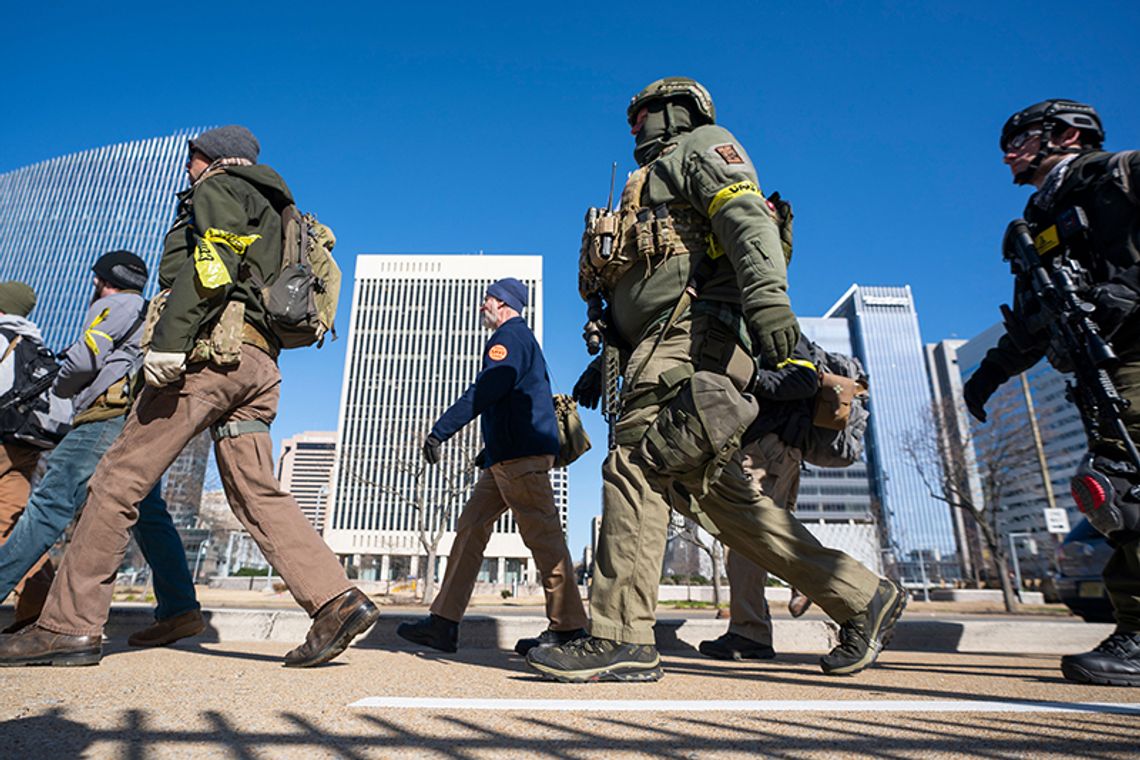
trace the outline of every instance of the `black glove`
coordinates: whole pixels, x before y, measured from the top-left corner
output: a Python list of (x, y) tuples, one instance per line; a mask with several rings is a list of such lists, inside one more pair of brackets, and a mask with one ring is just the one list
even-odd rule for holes
[(576, 383), (572, 392), (573, 399), (582, 406), (591, 409), (597, 409), (602, 393), (602, 383), (601, 356), (589, 364)]
[(442, 443), (438, 438), (433, 435), (429, 435), (424, 441), (422, 448), (423, 455), (428, 464), (433, 465), (438, 464), (441, 460), (441, 449)]
[(963, 387), (963, 395), (968, 412), (981, 423), (986, 421), (985, 403), (992, 395), (1009, 377), (995, 363), (983, 361)]
[(792, 256), (793, 238), (793, 222), (794, 214), (790, 203), (781, 197), (778, 191), (772, 193), (766, 200), (776, 217), (776, 221), (779, 231), (786, 264), (790, 264)]
[(1093, 317), (1100, 328), (1103, 336), (1107, 338), (1111, 337), (1128, 318), (1132, 316), (1140, 303), (1140, 298), (1132, 288), (1120, 283), (1109, 282), (1093, 287), (1090, 292), (1089, 299), (1095, 307)]

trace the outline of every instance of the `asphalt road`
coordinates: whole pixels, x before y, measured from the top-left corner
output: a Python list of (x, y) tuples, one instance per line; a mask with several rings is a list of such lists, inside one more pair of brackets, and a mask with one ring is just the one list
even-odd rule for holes
[(115, 641), (98, 667), (0, 669), (0, 758), (283, 757), (636, 757), (699, 758), (751, 755), (783, 757), (1136, 757), (1140, 722), (1140, 689), (1077, 686), (1061, 680), (1056, 656), (934, 653), (887, 650), (877, 667), (854, 678), (830, 678), (819, 673), (816, 654), (788, 654), (764, 663), (720, 663), (694, 655), (666, 656), (667, 676), (659, 683), (563, 685), (539, 679), (512, 653), (477, 648), (451, 656), (355, 646), (331, 664), (313, 670), (284, 670), (279, 660), (290, 645), (277, 642), (189, 644), (163, 650), (130, 650)]

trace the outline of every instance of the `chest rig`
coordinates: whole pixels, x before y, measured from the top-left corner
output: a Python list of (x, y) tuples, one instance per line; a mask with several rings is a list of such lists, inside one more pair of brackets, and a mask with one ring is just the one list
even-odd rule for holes
[(649, 201), (648, 187), (656, 162), (635, 170), (626, 182), (617, 211), (601, 208), (591, 208), (587, 211), (579, 261), (579, 289), (583, 300), (600, 293), (606, 295), (639, 261), (646, 261), (645, 277), (649, 277), (669, 257), (680, 254), (694, 254), (709, 251), (713, 237), (710, 222), (688, 203), (674, 198), (655, 204)]

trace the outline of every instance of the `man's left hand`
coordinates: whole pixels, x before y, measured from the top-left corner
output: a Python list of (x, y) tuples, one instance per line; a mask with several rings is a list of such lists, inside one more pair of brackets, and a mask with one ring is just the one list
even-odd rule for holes
[(423, 455), (428, 464), (433, 465), (438, 464), (441, 460), (441, 449), (442, 443), (438, 438), (433, 435), (429, 435), (424, 441), (422, 448)]
[(162, 387), (173, 383), (183, 375), (186, 369), (186, 354), (179, 352), (164, 352), (149, 350), (145, 355), (143, 364), (144, 376), (147, 384), (153, 387)]

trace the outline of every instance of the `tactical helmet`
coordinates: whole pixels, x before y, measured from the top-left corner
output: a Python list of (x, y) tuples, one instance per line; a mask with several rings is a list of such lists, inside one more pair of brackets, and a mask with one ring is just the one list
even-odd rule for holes
[(711, 96), (704, 86), (692, 79), (684, 77), (667, 77), (655, 81), (633, 96), (627, 110), (627, 119), (632, 127), (641, 108), (656, 100), (683, 100), (693, 108), (694, 117), (698, 114), (706, 119), (708, 124), (715, 123), (716, 118), (715, 109)]
[(113, 287), (122, 290), (133, 290), (142, 291), (147, 284), (148, 272), (146, 264), (142, 258), (131, 252), (124, 250), (115, 250), (102, 255), (95, 263), (92, 268), (93, 272)]
[(1050, 99), (1030, 106), (1012, 115), (1003, 126), (1000, 141), (1001, 150), (1007, 153), (1009, 143), (1012, 138), (1034, 125), (1040, 124), (1044, 134), (1043, 144), (1047, 143), (1057, 125), (1061, 124), (1081, 130), (1084, 144), (1094, 149), (1100, 149), (1104, 139), (1104, 132), (1099, 115), (1092, 106), (1078, 102), (1064, 99)]

